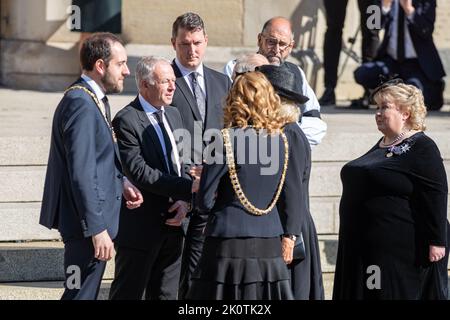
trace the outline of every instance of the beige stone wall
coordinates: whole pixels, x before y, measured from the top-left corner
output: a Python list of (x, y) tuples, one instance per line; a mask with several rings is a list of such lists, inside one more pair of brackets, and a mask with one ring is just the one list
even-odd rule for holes
[(2, 11), (1, 28), (1, 39), (7, 39), (37, 41), (47, 41), (52, 34), (62, 25), (62, 19), (65, 15), (65, 11), (68, 5), (70, 5), (70, 0), (44, 0), (1, 0)]
[(209, 0), (155, 0), (151, 1), (141, 0), (125, 0), (123, 4), (123, 34), (127, 41), (135, 43), (157, 44), (170, 45), (171, 32), (172, 24), (176, 17), (186, 12), (191, 11), (199, 14), (204, 20), (209, 38), (209, 45), (218, 46), (225, 46), (242, 45), (243, 31), (243, 24), (242, 22), (243, 10), (242, 0), (211, 1)]

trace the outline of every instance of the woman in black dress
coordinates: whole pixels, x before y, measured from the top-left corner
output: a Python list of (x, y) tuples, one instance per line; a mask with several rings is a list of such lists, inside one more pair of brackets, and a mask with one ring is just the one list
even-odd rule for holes
[(219, 161), (204, 165), (197, 197), (197, 204), (200, 212), (210, 214), (205, 231), (206, 236), (202, 256), (192, 279), (192, 285), (188, 294), (188, 299), (265, 300), (276, 300), (293, 299), (288, 268), (283, 260), (280, 236), (284, 233), (276, 203), (283, 189), (288, 165), (289, 142), (281, 130), (286, 120), (278, 115), (280, 101), (273, 88), (264, 75), (259, 72), (249, 72), (237, 77), (227, 98), (224, 112), (225, 128), (222, 132), (226, 153)]
[(378, 129), (384, 136), (363, 156), (346, 164), (341, 171), (343, 191), (340, 207), (340, 220), (339, 243), (333, 294), (333, 299), (447, 299), (448, 226), (447, 215), (447, 196), (448, 190), (445, 170), (440, 153), (434, 141), (424, 134), (426, 109), (422, 94), (416, 87), (391, 80), (375, 90), (373, 98), (377, 105), (376, 122)]
[[(292, 258), (285, 259), (291, 274), (291, 284), (295, 300), (324, 300), (324, 293), (318, 239), (314, 222), (309, 209), (309, 181), (311, 169), (311, 152), (309, 143), (298, 123), (301, 112), (300, 108), (306, 101), (292, 92), (302, 92), (302, 84), (295, 80), (295, 75), (287, 68), (271, 65), (264, 65), (257, 68), (268, 78), (281, 100), (280, 113), (288, 122), (283, 129), (290, 143), (289, 158), (289, 165), (285, 185), (278, 204), (278, 208), (284, 228), (284, 236), (282, 240), (283, 248), (287, 249), (294, 244), (288, 238), (295, 238), (295, 250), (284, 250), (284, 252), (293, 252)], [(299, 220), (300, 230), (291, 230), (288, 225), (298, 225), (287, 222), (294, 217)]]

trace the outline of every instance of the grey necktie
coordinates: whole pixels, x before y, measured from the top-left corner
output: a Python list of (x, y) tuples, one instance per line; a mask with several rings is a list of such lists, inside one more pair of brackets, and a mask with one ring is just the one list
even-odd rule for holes
[(197, 104), (203, 123), (205, 122), (206, 109), (205, 98), (205, 97), (198, 82), (198, 73), (193, 71), (190, 75), (192, 86), (192, 88)]

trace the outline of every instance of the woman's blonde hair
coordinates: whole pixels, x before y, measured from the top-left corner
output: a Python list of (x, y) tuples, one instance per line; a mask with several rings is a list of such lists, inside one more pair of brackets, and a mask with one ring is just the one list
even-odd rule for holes
[(426, 128), (425, 123), (425, 119), (427, 112), (422, 92), (416, 86), (400, 83), (399, 84), (387, 86), (376, 93), (373, 98), (377, 105), (387, 101), (395, 103), (399, 107), (402, 112), (408, 111), (410, 114), (410, 118), (408, 119), (408, 123), (411, 127), (411, 129), (424, 131)]
[(287, 121), (286, 117), (282, 117), (279, 112), (281, 106), (280, 99), (267, 79), (261, 72), (248, 72), (236, 78), (230, 91), (226, 99), (226, 104), (224, 110), (224, 123), (226, 128), (233, 127), (243, 127), (252, 126), (258, 129), (265, 129), (269, 134), (277, 132)]
[(292, 101), (281, 96), (280, 95), (281, 102), (281, 106), (279, 111), (279, 115), (283, 118), (286, 119), (287, 123), (298, 122), (300, 117), (301, 113), (300, 109), (295, 102)]

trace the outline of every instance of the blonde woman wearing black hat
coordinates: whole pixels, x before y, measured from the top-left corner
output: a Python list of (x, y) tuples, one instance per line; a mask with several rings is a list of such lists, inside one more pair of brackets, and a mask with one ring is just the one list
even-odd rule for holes
[[(319, 250), (317, 234), (313, 219), (309, 210), (309, 180), (311, 168), (311, 152), (308, 140), (298, 124), (299, 117), (301, 113), (300, 108), (309, 99), (301, 94), (302, 84), (295, 81), (294, 74), (288, 69), (281, 66), (266, 65), (256, 68), (268, 78), (281, 100), (281, 106), (278, 112), (287, 122), (283, 129), (290, 142), (289, 165), (284, 189), (278, 204), (278, 208), (284, 226), (283, 249), (285, 260), (288, 265), (291, 275), (292, 288), (295, 300), (324, 300), (324, 293)], [(293, 229), (289, 226), (300, 226), (300, 229)], [(295, 219), (298, 223), (291, 223)]]

